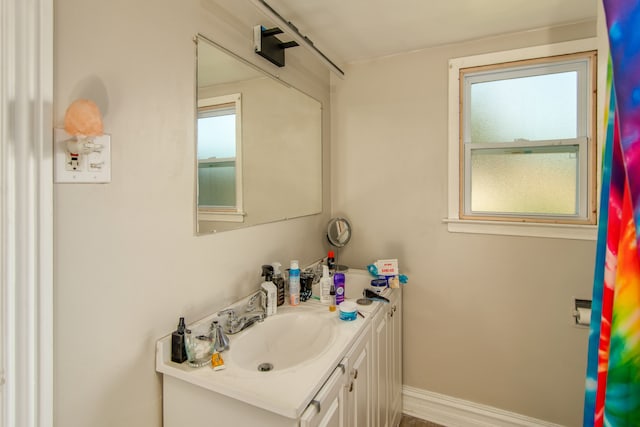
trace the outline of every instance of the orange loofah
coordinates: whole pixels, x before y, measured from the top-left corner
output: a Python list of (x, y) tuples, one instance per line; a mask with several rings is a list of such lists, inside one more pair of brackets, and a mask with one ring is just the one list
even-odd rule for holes
[(64, 123), (64, 129), (68, 134), (76, 136), (98, 136), (103, 134), (103, 124), (101, 114), (99, 109), (93, 101), (85, 99), (78, 99), (69, 106), (65, 114)]

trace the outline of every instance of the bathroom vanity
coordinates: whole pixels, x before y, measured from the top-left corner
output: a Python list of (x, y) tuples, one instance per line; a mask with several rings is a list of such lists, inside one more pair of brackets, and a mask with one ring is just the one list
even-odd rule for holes
[[(171, 361), (171, 335), (158, 340), (156, 352), (156, 370), (163, 374), (163, 418), (165, 427), (226, 425), (295, 426), (397, 426), (400, 420), (402, 405), (401, 391), (402, 377), (402, 289), (387, 289), (383, 294), (390, 302), (374, 302), (368, 306), (358, 305), (358, 310), (363, 314), (354, 321), (340, 321), (337, 312), (329, 312), (327, 306), (312, 299), (296, 307), (284, 306), (278, 308), (278, 313), (244, 331), (230, 337), (230, 349), (222, 354), (226, 368), (216, 372), (211, 367), (194, 368)], [(350, 270), (346, 275), (347, 299), (355, 301), (370, 282), (368, 271)], [(194, 329), (208, 325), (216, 316), (211, 316), (188, 327)], [(257, 368), (270, 364), (273, 368), (265, 372)]]

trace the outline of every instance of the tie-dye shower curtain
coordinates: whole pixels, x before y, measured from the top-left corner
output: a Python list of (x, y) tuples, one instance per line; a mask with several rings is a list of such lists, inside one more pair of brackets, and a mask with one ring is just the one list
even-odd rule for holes
[(584, 416), (583, 426), (640, 427), (640, 257), (638, 253), (640, 210), (640, 2), (627, 0), (604, 0), (611, 53), (608, 79), (609, 111), (606, 118), (607, 132), (603, 162), (602, 188), (589, 345)]

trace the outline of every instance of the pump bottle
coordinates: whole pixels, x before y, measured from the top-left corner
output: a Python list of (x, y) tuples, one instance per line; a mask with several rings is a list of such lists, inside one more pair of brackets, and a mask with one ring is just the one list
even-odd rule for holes
[(180, 317), (178, 326), (176, 332), (175, 330), (172, 334), (171, 361), (178, 363), (182, 363), (187, 360), (186, 346), (185, 337), (185, 322), (184, 317)]
[(273, 271), (273, 267), (270, 265), (262, 265), (262, 276), (264, 276), (264, 281), (261, 285), (261, 289), (263, 289), (265, 296), (266, 315), (269, 316), (276, 314), (277, 310), (277, 289), (276, 285), (272, 281)]

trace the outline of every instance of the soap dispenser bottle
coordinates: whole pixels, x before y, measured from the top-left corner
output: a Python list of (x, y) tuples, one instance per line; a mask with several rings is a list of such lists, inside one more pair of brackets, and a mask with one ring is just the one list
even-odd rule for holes
[(180, 317), (178, 326), (176, 332), (175, 330), (172, 334), (171, 361), (178, 363), (182, 363), (187, 360), (186, 346), (185, 335), (185, 329), (186, 329), (184, 317)]
[(273, 276), (272, 281), (275, 285), (277, 289), (277, 306), (282, 306), (285, 302), (286, 296), (285, 287), (285, 283), (284, 278), (281, 271), (281, 263), (275, 262), (271, 264), (273, 268)]
[(273, 271), (273, 267), (270, 265), (262, 265), (262, 276), (264, 276), (264, 281), (261, 285), (261, 289), (265, 292), (266, 310), (266, 315), (269, 316), (276, 314), (277, 310), (277, 289), (276, 285), (272, 281)]
[(327, 265), (323, 265), (323, 274), (320, 280), (320, 302), (326, 304), (330, 304), (331, 300), (330, 290), (333, 284), (332, 279), (329, 274), (329, 268)]

